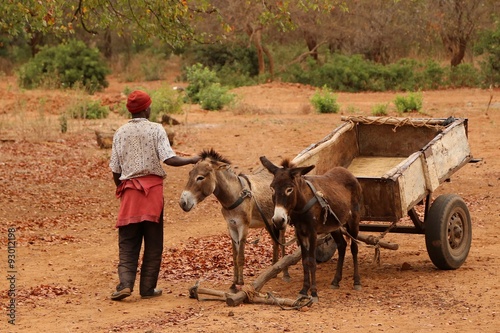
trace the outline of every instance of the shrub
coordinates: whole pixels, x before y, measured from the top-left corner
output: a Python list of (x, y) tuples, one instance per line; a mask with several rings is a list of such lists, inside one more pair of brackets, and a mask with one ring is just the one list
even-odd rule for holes
[(327, 87), (323, 87), (323, 91), (316, 91), (314, 95), (311, 98), (311, 102), (317, 112), (322, 113), (336, 113), (340, 110), (340, 106), (337, 102), (337, 98)]
[(255, 48), (249, 48), (245, 45), (241, 46), (237, 44), (231, 44), (225, 43), (221, 44), (198, 45), (192, 47), (186, 51), (187, 56), (191, 58), (191, 63), (199, 63), (215, 72), (221, 83), (226, 86), (236, 87), (255, 84), (258, 80), (257, 76), (259, 75), (257, 54)]
[(500, 18), (497, 18), (495, 22), (496, 26), (493, 30), (487, 30), (482, 33), (475, 48), (475, 53), (481, 55), (485, 54), (485, 58), (480, 62), (481, 68), (481, 73), (483, 77), (484, 83), (487, 86), (492, 85), (496, 86), (500, 85)]
[(59, 118), (60, 129), (61, 133), (66, 133), (68, 129), (68, 126), (67, 117), (65, 113), (64, 113), (60, 115)]
[(205, 88), (211, 85), (219, 82), (215, 71), (211, 70), (207, 67), (204, 67), (202, 64), (198, 63), (190, 67), (186, 68), (186, 73), (188, 85), (186, 89), (186, 97), (190, 102), (198, 104), (200, 101), (199, 93)]
[(87, 47), (82, 41), (71, 40), (68, 44), (63, 44), (53, 47), (45, 47), (33, 58), (27, 63), (20, 67), (18, 74), (20, 86), (24, 88), (30, 89), (42, 86), (46, 88), (71, 88), (76, 84), (81, 84), (87, 92), (92, 93), (103, 89), (109, 85), (106, 79), (106, 75), (110, 72), (104, 61), (101, 60), (99, 53), (97, 49)]
[(372, 107), (372, 112), (371, 112), (373, 116), (383, 116), (387, 115), (387, 111), (389, 104), (389, 103), (385, 104), (377, 104)]
[(479, 85), (480, 81), (480, 75), (478, 70), (471, 64), (463, 63), (449, 69), (449, 84), (453, 87), (475, 87)]
[(420, 93), (410, 93), (406, 96), (396, 96), (394, 103), (398, 112), (402, 113), (405, 112), (420, 111), (422, 108), (423, 103), (422, 98), (422, 93), (418, 92)]
[(81, 99), (74, 105), (69, 108), (67, 112), (72, 118), (77, 119), (102, 119), (107, 117), (109, 113), (109, 108), (106, 106), (102, 106), (99, 101), (93, 101), (85, 99)]
[(222, 86), (218, 83), (215, 83), (201, 90), (199, 94), (200, 102), (202, 109), (209, 110), (221, 110), (225, 106), (230, 104), (234, 100), (235, 94), (228, 93), (228, 89)]
[(437, 62), (433, 60), (429, 60), (426, 64), (424, 71), (424, 81), (419, 88), (424, 89), (437, 89), (446, 85), (445, 76), (446, 72), (444, 68), (440, 66)]
[(183, 96), (178, 92), (174, 90), (169, 87), (165, 86), (160, 89), (150, 92), (149, 93), (152, 99), (150, 120), (155, 121), (160, 121), (163, 114), (173, 114), (182, 112), (183, 100)]

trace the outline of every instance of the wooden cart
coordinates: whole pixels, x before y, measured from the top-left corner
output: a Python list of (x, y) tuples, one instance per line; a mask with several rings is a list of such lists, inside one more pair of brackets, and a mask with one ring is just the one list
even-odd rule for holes
[[(320, 141), (305, 149), (294, 158), (293, 162), (299, 166), (316, 165), (310, 174), (319, 174), (335, 166), (343, 166), (351, 170), (361, 184), (363, 192), (363, 211), (358, 239), (368, 244), (397, 250), (397, 244), (384, 242), (380, 236), (374, 237), (368, 233), (379, 232), (384, 236), (387, 232), (424, 234), (428, 255), (438, 269), (457, 269), (464, 263), (470, 250), (472, 234), (470, 214), (464, 201), (456, 194), (442, 194), (432, 201), (432, 193), (468, 162), (473, 161), (467, 137), (467, 119), (422, 119), (379, 117), (342, 117), (343, 123)], [(310, 304), (310, 299), (278, 299), (269, 293), (261, 295), (260, 291), (264, 284), (288, 266), (296, 264), (301, 259), (300, 248), (266, 269), (249, 285), (235, 294), (199, 287), (198, 281), (189, 291), (190, 297), (200, 300), (200, 295), (209, 295), (211, 300), (223, 300), (230, 306), (236, 306), (244, 302), (278, 305), (289, 308), (300, 308)], [(334, 255), (336, 243), (323, 236), (318, 242), (316, 258), (320, 262), (327, 261)], [(412, 223), (397, 225), (408, 213)], [(420, 204), (423, 209), (416, 209)]]
[[(363, 192), (364, 206), (360, 231), (371, 232), (385, 232), (424, 234), (428, 254), (434, 265), (440, 269), (457, 269), (464, 263), (469, 252), (472, 235), (470, 214), (464, 201), (457, 194), (442, 194), (432, 201), (432, 194), (443, 182), (448, 181), (455, 172), (472, 160), (467, 134), (467, 119), (425, 119), (378, 117), (342, 117), (343, 123), (322, 140), (305, 149), (294, 158), (293, 162), (299, 165), (317, 165), (311, 173), (322, 173), (334, 166), (343, 166), (349, 169), (357, 178), (361, 184)], [(322, 261), (328, 260), (334, 252), (335, 242), (327, 242), (316, 255)], [(401, 225), (397, 224), (407, 213), (414, 225)], [(423, 204), (423, 219), (418, 215), (415, 206)]]

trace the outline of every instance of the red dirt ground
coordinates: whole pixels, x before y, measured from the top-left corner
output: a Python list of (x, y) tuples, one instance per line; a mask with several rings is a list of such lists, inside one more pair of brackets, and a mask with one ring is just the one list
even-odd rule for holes
[[(142, 300), (136, 293), (122, 302), (112, 302), (109, 297), (117, 282), (117, 233), (114, 227), (118, 205), (108, 164), (110, 150), (97, 147), (94, 130), (115, 130), (126, 120), (113, 111), (106, 120), (68, 120), (68, 133), (60, 134), (59, 116), (77, 97), (74, 92), (19, 90), (13, 77), (3, 77), (0, 87), (0, 270), (2, 277), (0, 284), (0, 332), (219, 332), (223, 331), (268, 332), (500, 332), (499, 237), (495, 231), (500, 225), (499, 205), (500, 193), (500, 90), (463, 89), (423, 92), (424, 115), (411, 113), (411, 117), (467, 117), (469, 121), (469, 140), (474, 157), (483, 159), (480, 163), (466, 165), (453, 176), (451, 182), (442, 184), (434, 194), (457, 193), (465, 200), (472, 215), (473, 241), (469, 257), (462, 267), (453, 271), (436, 270), (428, 257), (423, 235), (388, 234), (385, 239), (400, 244), (397, 251), (383, 250), (379, 267), (373, 263), (373, 249), (361, 247), (360, 266), (363, 288), (360, 292), (352, 290), (352, 260), (348, 252), (341, 289), (335, 291), (328, 288), (333, 275), (336, 259), (318, 266), (319, 303), (307, 309), (286, 311), (276, 306), (252, 304), (230, 307), (219, 301), (199, 301), (188, 298), (188, 289), (200, 279), (202, 287), (226, 290), (230, 284), (232, 268), (226, 227), (214, 196), (210, 197), (189, 213), (182, 212), (177, 202), (191, 167), (174, 168), (165, 166), (168, 174), (165, 184), (165, 255), (159, 285), (165, 291), (161, 298)], [(340, 124), (342, 115), (370, 115), (373, 105), (392, 102), (398, 93), (338, 93), (338, 101), (342, 106), (341, 114), (315, 114), (308, 101), (315, 89), (295, 84), (270, 83), (258, 86), (234, 89), (240, 104), (234, 110), (207, 113), (194, 106), (186, 106), (184, 114), (177, 117), (183, 124), (177, 127), (174, 148), (179, 154), (195, 154), (206, 148), (213, 148), (230, 160), (238, 172), (248, 173), (259, 167), (259, 156), (264, 155), (277, 163), (281, 157), (293, 157), (303, 149), (321, 139)], [(250, 240), (261, 239), (260, 244), (247, 246), (246, 282), (251, 282), (270, 261), (269, 237), (260, 231), (253, 231)], [(302, 267), (298, 265), (291, 267), (292, 282), (286, 283), (279, 277), (266, 284), (262, 291), (288, 298), (296, 297), (302, 281)], [(110, 87), (94, 97), (112, 106), (121, 100), (125, 87), (156, 87), (174, 82), (122, 83), (112, 78)], [(6, 275), (14, 275), (16, 292), (15, 325), (9, 324), (9, 282)], [(16, 240), (14, 268), (7, 265), (9, 229)], [(390, 116), (398, 116), (391, 108)]]

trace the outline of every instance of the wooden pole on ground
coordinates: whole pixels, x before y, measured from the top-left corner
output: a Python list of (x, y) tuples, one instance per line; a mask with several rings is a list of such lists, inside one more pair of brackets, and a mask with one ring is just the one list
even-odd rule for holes
[[(237, 306), (241, 304), (259, 292), (262, 287), (271, 279), (275, 277), (285, 268), (295, 264), (301, 259), (301, 252), (299, 248), (292, 254), (285, 256), (273, 265), (264, 270), (251, 285), (250, 287), (244, 288), (235, 294), (226, 294), (226, 304), (229, 306)], [(256, 299), (255, 297), (252, 298)]]

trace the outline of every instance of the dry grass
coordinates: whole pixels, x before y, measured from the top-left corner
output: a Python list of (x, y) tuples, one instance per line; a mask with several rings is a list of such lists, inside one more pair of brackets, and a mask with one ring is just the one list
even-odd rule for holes
[(254, 105), (239, 102), (231, 108), (231, 111), (236, 115), (250, 115), (275, 114), (276, 112), (268, 108), (261, 108)]

